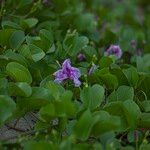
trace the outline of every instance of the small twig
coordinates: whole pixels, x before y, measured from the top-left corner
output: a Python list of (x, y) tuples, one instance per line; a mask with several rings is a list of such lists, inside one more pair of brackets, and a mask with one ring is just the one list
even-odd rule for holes
[(134, 132), (135, 143), (136, 145), (136, 150), (138, 150), (138, 131), (136, 129)]

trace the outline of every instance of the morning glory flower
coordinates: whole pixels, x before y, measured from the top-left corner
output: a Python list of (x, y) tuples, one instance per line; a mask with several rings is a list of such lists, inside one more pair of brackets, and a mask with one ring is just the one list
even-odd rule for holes
[(97, 65), (93, 64), (88, 73), (88, 75), (90, 75), (94, 73), (94, 71), (99, 67)]
[(49, 2), (49, 0), (43, 0), (43, 4), (48, 4)]
[(81, 53), (80, 54), (79, 53), (77, 57), (79, 61), (83, 61), (85, 59), (85, 55)]
[(79, 87), (81, 84), (80, 80), (79, 79), (80, 75), (81, 76), (80, 70), (77, 68), (71, 66), (71, 62), (70, 59), (66, 59), (63, 63), (62, 66), (63, 67), (54, 73), (55, 78), (54, 82), (59, 83), (60, 83), (65, 80), (67, 79), (72, 80), (73, 80), (73, 81), (75, 85), (75, 87)]
[(114, 55), (117, 57), (115, 58), (119, 58), (117, 59), (121, 58), (122, 54), (122, 50), (121, 50), (120, 46), (116, 45), (110, 45), (110, 47), (106, 50), (105, 55), (106, 53), (106, 56)]

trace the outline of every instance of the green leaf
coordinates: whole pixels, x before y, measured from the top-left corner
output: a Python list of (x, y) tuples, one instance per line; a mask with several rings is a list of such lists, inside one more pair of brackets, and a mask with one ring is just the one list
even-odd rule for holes
[(136, 87), (139, 79), (139, 76), (136, 68), (132, 67), (131, 67), (127, 69), (122, 70), (124, 71), (123, 72), (127, 78), (130, 85), (131, 86)]
[[(107, 150), (111, 150), (122, 149), (121, 146), (120, 142), (116, 139), (112, 139), (112, 140), (109, 141), (109, 139), (106, 144), (106, 148)], [(127, 149), (126, 148), (126, 150), (127, 150)]]
[(122, 121), (122, 125), (121, 125), (123, 129), (127, 128), (128, 127), (130, 129), (135, 129), (137, 127), (138, 121), (139, 118), (141, 113), (140, 110), (139, 106), (132, 100), (128, 100), (121, 102), (122, 101), (108, 103), (104, 108), (104, 110), (108, 111), (110, 114), (120, 116)]
[(68, 122), (68, 118), (66, 117), (59, 117), (59, 121), (58, 119), (59, 123), (58, 122), (57, 130), (60, 132), (64, 132), (62, 131), (66, 130), (66, 126)]
[(43, 83), (40, 84), (44, 86), (42, 87), (44, 87), (50, 90), (50, 91), (52, 95), (55, 99), (56, 100), (58, 100), (60, 97), (65, 91), (65, 89), (59, 84), (55, 83), (51, 81), (47, 81), (49, 82)]
[(113, 62), (113, 60), (109, 57), (102, 57), (99, 62), (99, 65), (101, 69), (105, 68), (110, 67), (110, 66)]
[(117, 90), (117, 91), (112, 92), (109, 96), (109, 101), (119, 101), (117, 100), (121, 101), (130, 100), (128, 99), (133, 100), (134, 96), (134, 89), (132, 87), (126, 86), (120, 86)]
[(81, 92), (80, 96), (82, 101), (85, 108), (88, 108), (92, 110), (100, 106), (101, 103), (104, 97), (104, 93), (105, 91), (103, 87), (97, 84), (96, 84), (91, 87), (87, 87), (87, 88), (85, 87)]
[(150, 112), (150, 100), (146, 100), (141, 102), (142, 103), (142, 107), (143, 107), (145, 112)]
[(140, 112), (141, 114), (140, 109), (136, 103), (132, 100), (127, 100), (123, 102), (123, 110), (126, 117), (126, 119), (129, 125), (130, 129), (134, 129), (137, 127), (139, 116), (140, 118)]
[(144, 66), (144, 62), (142, 58), (143, 57), (138, 56), (136, 59), (136, 63), (138, 71), (143, 72), (145, 71)]
[(96, 30), (97, 22), (96, 22), (93, 14), (89, 13), (83, 13), (75, 17), (74, 22), (75, 25), (78, 30), (82, 32), (91, 32), (91, 33)]
[(10, 37), (15, 30), (13, 29), (2, 29), (4, 30), (0, 30), (0, 45), (3, 46), (7, 46), (8, 48), (9, 44), (9, 41)]
[(150, 113), (141, 113), (141, 114), (138, 121), (138, 127), (141, 128), (145, 128), (149, 129), (150, 127)]
[(15, 61), (25, 66), (26, 68), (27, 66), (27, 60), (24, 58), (25, 57), (20, 54), (16, 53), (11, 50), (7, 50), (3, 55), (0, 56), (5, 56), (8, 60), (13, 61)]
[(14, 79), (15, 81), (20, 82), (27, 82), (29, 85), (32, 81), (32, 77), (28, 69), (22, 65), (18, 63), (14, 62), (10, 62), (6, 67), (6, 71), (8, 75)]
[(3, 21), (2, 24), (2, 28), (6, 29), (10, 28), (11, 30), (12, 28), (15, 29), (21, 30), (21, 28), (17, 23), (10, 21)]
[(37, 141), (39, 142), (33, 141), (29, 141), (25, 143), (24, 146), (24, 150), (34, 150), (32, 149), (43, 150), (41, 149), (47, 150), (51, 149), (52, 150), (58, 149), (58, 146), (55, 145), (51, 143), (44, 141)]
[(32, 27), (36, 26), (37, 22), (38, 24), (38, 19), (34, 18), (28, 18), (26, 19), (25, 19), (21, 21), (21, 25), (24, 29), (29, 28), (34, 28)]
[(106, 86), (108, 89), (116, 89), (118, 85), (118, 81), (115, 75), (113, 75), (109, 73), (108, 74), (100, 75), (100, 77), (102, 81)]
[(25, 113), (30, 111), (39, 109), (46, 105), (50, 104), (53, 100), (53, 98), (50, 93), (49, 90), (41, 87), (33, 87), (32, 90), (32, 95), (30, 97), (26, 98), (18, 98), (17, 101), (17, 108), (18, 108), (16, 112), (16, 114), (20, 116), (21, 115)]
[(10, 90), (9, 88), (11, 95), (16, 96), (28, 97), (31, 96), (32, 92), (32, 90), (30, 86), (25, 82), (20, 82), (16, 83), (11, 83), (9, 84), (10, 88), (9, 86)]
[(80, 139), (84, 141), (85, 140), (89, 137), (91, 131), (94, 124), (92, 115), (89, 109), (85, 111), (81, 116), (75, 125), (74, 130), (74, 132), (78, 139)]
[(110, 142), (114, 140), (115, 140), (115, 135), (114, 131), (109, 131), (111, 132), (107, 132), (99, 136), (99, 138), (102, 144), (107, 145), (105, 144), (109, 143), (110, 140)]
[(89, 43), (89, 39), (88, 38), (84, 36), (81, 36), (77, 38), (75, 44), (73, 48), (70, 52), (71, 57), (72, 56), (76, 56), (75, 55), (80, 52), (81, 49), (85, 48), (88, 43)]
[(72, 92), (70, 91), (65, 91), (61, 96), (59, 100), (53, 102), (53, 104), (50, 104), (45, 106), (41, 108), (40, 113), (41, 118), (48, 122), (52, 119), (56, 117), (71, 117), (75, 115), (76, 113), (76, 108), (75, 104), (71, 101), (72, 97)]
[(40, 48), (32, 44), (29, 45), (30, 52), (31, 50), (32, 59), (36, 62), (42, 59), (45, 55), (44, 51)]
[(44, 130), (45, 128), (45, 130), (49, 128), (51, 126), (46, 122), (44, 122), (40, 119), (41, 120), (37, 121), (34, 127), (34, 130), (39, 131), (40, 130)]
[(150, 73), (150, 54), (146, 54), (142, 57), (138, 56), (136, 58), (137, 70), (140, 72), (146, 73)]
[(57, 112), (57, 116), (62, 117), (70, 116), (71, 117), (75, 115), (76, 113), (76, 107), (74, 103), (73, 104), (72, 99), (73, 93), (70, 91), (66, 91), (61, 95), (60, 99), (54, 102), (56, 111)]
[(79, 36), (77, 32), (72, 32), (74, 33), (68, 33), (65, 38), (63, 42), (63, 46), (66, 51), (70, 56), (74, 56), (78, 54), (81, 50), (82, 49), (86, 47), (89, 42), (88, 38), (84, 36)]
[(10, 44), (10, 47), (13, 49), (18, 49), (21, 45), (25, 39), (25, 35), (23, 31), (19, 30), (18, 30), (16, 31), (12, 34), (12, 35), (9, 40)]
[(123, 145), (122, 150), (135, 150), (135, 148), (131, 146), (126, 146), (124, 147)]
[(39, 114), (40, 112), (40, 116), (42, 119), (43, 121), (43, 119), (48, 122), (52, 119), (53, 119), (57, 116), (57, 112), (56, 112), (54, 104), (49, 104), (41, 108)]
[(96, 142), (93, 146), (94, 150), (103, 150), (102, 144), (98, 142)]
[(52, 31), (51, 32), (47, 30), (43, 29), (41, 31), (40, 29), (39, 35), (42, 41), (43, 45), (45, 49), (44, 51), (45, 51), (49, 50), (50, 52), (50, 49), (54, 41), (54, 39)]
[(138, 84), (138, 90), (140, 90), (146, 93), (147, 98), (150, 99), (149, 84), (150, 86), (150, 75), (143, 75), (143, 77), (142, 75)]
[(8, 93), (8, 89), (7, 91), (8, 87), (8, 80), (5, 78), (0, 78), (0, 96), (2, 94), (6, 94), (7, 96)]
[(33, 0), (20, 0), (18, 5), (18, 9), (19, 8), (25, 7), (33, 2)]
[(130, 143), (134, 142), (135, 138), (135, 131), (131, 131), (127, 134), (127, 138)]
[(110, 112), (108, 113), (114, 115), (119, 116), (123, 115), (122, 102), (120, 101), (114, 101), (116, 102), (111, 102), (105, 105), (104, 110), (108, 112)]
[(124, 130), (127, 129), (128, 125), (125, 114), (124, 113), (123, 109), (123, 105), (122, 101), (114, 101), (116, 102), (111, 102), (105, 105), (104, 110), (108, 112), (109, 112), (110, 115), (119, 116), (121, 119), (121, 125), (120, 129)]
[(116, 43), (118, 37), (117, 37), (116, 33), (115, 33), (108, 29), (107, 29), (102, 33), (105, 35), (102, 35), (102, 39), (100, 41), (100, 46), (110, 45), (108, 44), (112, 43)]
[(123, 72), (118, 65), (117, 67), (113, 68), (112, 68), (110, 72), (117, 77), (119, 86), (124, 85), (128, 85), (129, 83), (128, 84), (128, 79), (127, 78)]
[(99, 136), (101, 134), (112, 131), (117, 130), (119, 130), (121, 123), (120, 117), (116, 116), (113, 116), (109, 115), (109, 113), (105, 111), (98, 111), (100, 112), (95, 112), (93, 117), (95, 117), (100, 118), (96, 120), (98, 121), (94, 124), (92, 131), (92, 134), (96, 135), (94, 136)]
[(84, 49), (83, 47), (84, 55), (85, 53), (87, 59), (88, 57), (89, 59), (94, 56), (97, 56), (98, 54), (95, 48), (91, 46), (87, 45)]
[(148, 144), (144, 143), (146, 144), (141, 144), (139, 150), (149, 150), (150, 148), (150, 144)]
[(13, 113), (16, 108), (16, 105), (14, 101), (9, 97), (5, 95), (0, 95), (0, 125), (4, 123), (7, 119), (11, 117)]
[(128, 50), (131, 46), (130, 43), (134, 38), (135, 40), (136, 34), (133, 28), (129, 27), (125, 28), (122, 28), (120, 32), (120, 43), (121, 47), (125, 48), (123, 49), (127, 51), (127, 48)]
[(27, 44), (23, 44), (19, 49), (19, 51), (20, 55), (21, 55), (28, 59), (32, 60), (32, 58), (30, 50), (28, 45)]

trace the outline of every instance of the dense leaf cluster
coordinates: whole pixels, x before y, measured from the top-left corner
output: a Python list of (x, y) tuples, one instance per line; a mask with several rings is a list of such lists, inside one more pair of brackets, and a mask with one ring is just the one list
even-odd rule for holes
[[(0, 29), (0, 125), (1, 127), (14, 120), (19, 119), (28, 113), (35, 112), (37, 120), (30, 131), (26, 131), (12, 141), (5, 139), (1, 140), (0, 145), (0, 149), (7, 149), (12, 148), (30, 150), (36, 149), (41, 150), (57, 149), (66, 150), (94, 149), (97, 150), (135, 150), (146, 150), (150, 149), (150, 136), (149, 132), (150, 126), (150, 45), (150, 2), (147, 0), (64, 0), (0, 0), (0, 20), (1, 24)], [(80, 87), (75, 87), (72, 81), (66, 80), (60, 84), (55, 83), (53, 73), (60, 69), (63, 61), (68, 58), (71, 60), (73, 66), (80, 69), (81, 73), (80, 81), (82, 83)], [(122, 58), (118, 59), (112, 56), (104, 56), (106, 50), (112, 43), (120, 46), (123, 52)], [(78, 54), (84, 54), (83, 60), (78, 59)], [(95, 68), (89, 75), (89, 70), (96, 64)]]

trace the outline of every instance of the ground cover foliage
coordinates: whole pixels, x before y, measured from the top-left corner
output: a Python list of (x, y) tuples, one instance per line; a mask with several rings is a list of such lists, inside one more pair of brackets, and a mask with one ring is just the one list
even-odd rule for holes
[[(150, 136), (149, 132), (150, 126), (150, 36), (150, 2), (147, 0), (60, 0), (0, 0), (0, 19), (1, 23), (0, 30), (0, 125), (1, 127), (16, 119), (18, 120), (28, 113), (35, 113), (37, 119), (34, 123), (32, 128), (28, 131), (21, 132), (19, 136), (8, 140), (1, 140), (0, 145), (1, 149), (21, 149), (30, 150), (34, 149), (41, 150), (57, 149), (66, 150), (80, 150), (84, 149), (107, 150), (146, 150), (150, 149)], [(108, 52), (116, 46), (120, 53), (114, 51)], [(19, 130), (14, 125), (13, 130)]]

